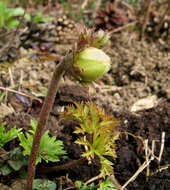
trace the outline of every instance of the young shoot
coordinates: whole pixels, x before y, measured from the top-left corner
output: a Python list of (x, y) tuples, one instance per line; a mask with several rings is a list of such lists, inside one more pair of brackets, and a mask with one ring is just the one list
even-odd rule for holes
[(93, 103), (91, 102), (87, 102), (86, 104), (82, 103), (75, 103), (75, 106), (67, 106), (66, 110), (61, 116), (62, 119), (71, 119), (75, 120), (79, 122), (79, 126), (76, 127), (74, 133), (82, 135), (81, 136), (77, 141), (76, 139), (76, 143), (82, 145), (86, 147), (84, 152), (82, 156), (87, 158), (93, 159), (96, 154), (99, 157), (101, 165), (101, 169), (100, 174), (101, 177), (105, 177), (108, 175), (113, 175), (113, 173), (112, 162), (108, 160), (105, 156), (111, 156), (112, 158), (116, 158), (116, 151), (115, 153), (116, 146), (115, 141), (118, 139), (119, 133), (115, 131), (115, 129), (119, 124), (118, 120), (113, 117), (114, 116), (106, 115), (104, 111), (104, 110), (98, 107)]

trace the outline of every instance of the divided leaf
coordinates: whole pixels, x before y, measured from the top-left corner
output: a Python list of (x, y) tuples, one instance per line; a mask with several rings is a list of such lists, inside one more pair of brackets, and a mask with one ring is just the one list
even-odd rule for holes
[(2, 123), (0, 126), (0, 149), (8, 142), (12, 140), (17, 137), (20, 132), (22, 129), (16, 129), (16, 126), (12, 127), (11, 129), (6, 132), (4, 132), (5, 128), (5, 123)]
[[(51, 137), (50, 138), (48, 129), (42, 136), (40, 145), (36, 162), (36, 164), (40, 163), (42, 160), (42, 159), (46, 161), (46, 162), (50, 161), (52, 162), (56, 162), (60, 161), (59, 156), (62, 156), (66, 154), (66, 152), (67, 151), (63, 150), (63, 142), (59, 140), (58, 139), (57, 141), (55, 136)], [(35, 120), (31, 120), (31, 122), (30, 124), (32, 128), (32, 130), (29, 130), (29, 133), (26, 133), (26, 137), (22, 132), (19, 136), (20, 142), (20, 144), (24, 149), (24, 155), (30, 155), (33, 142), (33, 139), (36, 131), (37, 123)]]
[(118, 138), (119, 134), (118, 132), (115, 132), (115, 127), (119, 125), (119, 122), (112, 116), (106, 115), (103, 109), (100, 108), (91, 102), (88, 102), (84, 105), (82, 101), (81, 103), (75, 103), (75, 106), (67, 106), (66, 112), (62, 113), (61, 118), (66, 118), (75, 120), (79, 122), (79, 126), (77, 126), (74, 132), (74, 133), (83, 135), (83, 137), (81, 137), (75, 142), (78, 144), (85, 146), (85, 152), (81, 155), (84, 157), (90, 158), (94, 158), (94, 155), (97, 155), (100, 159), (101, 165), (101, 176), (104, 177), (107, 175), (113, 174), (112, 162), (105, 158), (105, 156), (110, 156), (114, 158), (116, 158), (116, 151), (115, 153), (116, 146), (115, 142)]

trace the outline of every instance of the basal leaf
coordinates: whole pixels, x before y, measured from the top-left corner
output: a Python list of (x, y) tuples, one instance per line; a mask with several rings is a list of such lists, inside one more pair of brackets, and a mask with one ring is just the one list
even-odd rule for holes
[(5, 9), (9, 12), (9, 17), (13, 17), (20, 16), (24, 14), (24, 9), (17, 7), (19, 8), (9, 8)]
[(2, 123), (0, 126), (0, 148), (1, 148), (8, 142), (12, 140), (17, 137), (20, 132), (22, 129), (16, 129), (16, 126), (12, 127), (11, 129), (6, 132), (4, 132), (5, 130), (5, 123)]
[(42, 189), (47, 190), (55, 190), (57, 187), (56, 183), (55, 183), (52, 181), (45, 179), (34, 179), (33, 185), (34, 189), (39, 190), (44, 190)]
[[(43, 135), (41, 139), (40, 146), (38, 152), (37, 161), (36, 159), (36, 164), (40, 163), (42, 160), (43, 158), (47, 163), (48, 161), (55, 162), (56, 162), (60, 160), (59, 157), (65, 155), (66, 153), (66, 151), (64, 149), (63, 142), (59, 140), (57, 140), (55, 136), (51, 137), (50, 138), (48, 129)], [(32, 133), (26, 133), (26, 138), (25, 135), (23, 133), (19, 135), (20, 143), (20, 147), (21, 145), (24, 149), (24, 155), (30, 155), (31, 150), (36, 129), (37, 124), (38, 123), (32, 120), (30, 124), (31, 124), (32, 130), (30, 130), (28, 131)]]

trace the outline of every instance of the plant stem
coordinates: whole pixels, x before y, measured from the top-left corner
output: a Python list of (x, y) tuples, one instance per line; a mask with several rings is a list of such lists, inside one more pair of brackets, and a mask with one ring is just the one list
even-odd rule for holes
[(42, 166), (36, 170), (38, 170), (38, 173), (42, 174), (53, 173), (51, 172), (56, 172), (64, 170), (66, 170), (75, 166), (77, 166), (81, 164), (87, 160), (86, 158), (81, 158), (77, 160), (73, 160), (65, 164), (51, 167), (46, 167)]
[(41, 138), (46, 128), (46, 124), (55, 99), (56, 93), (58, 89), (60, 80), (64, 73), (70, 69), (72, 65), (73, 58), (72, 54), (69, 54), (65, 56), (61, 62), (56, 68), (53, 74), (51, 82), (41, 111), (39, 119), (38, 124), (34, 138), (31, 153), (28, 168), (28, 172), (27, 185), (26, 190), (32, 190), (33, 188), (33, 182), (35, 174), (36, 160), (40, 144)]
[(146, 3), (146, 9), (144, 14), (144, 18), (141, 31), (140, 38), (142, 40), (144, 35), (147, 24), (149, 20), (149, 16), (151, 8), (152, 2), (152, 0), (148, 0)]

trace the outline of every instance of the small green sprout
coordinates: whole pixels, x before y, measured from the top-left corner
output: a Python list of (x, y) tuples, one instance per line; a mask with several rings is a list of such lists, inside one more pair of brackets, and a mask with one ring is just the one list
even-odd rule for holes
[(85, 152), (81, 155), (84, 157), (92, 159), (96, 155), (100, 158), (101, 166), (101, 171), (100, 175), (101, 177), (105, 177), (107, 175), (112, 175), (113, 173), (112, 162), (108, 160), (105, 156), (110, 156), (114, 158), (116, 158), (116, 154), (115, 150), (116, 146), (115, 142), (118, 138), (119, 133), (115, 132), (115, 127), (119, 124), (117, 120), (112, 116), (106, 115), (103, 109), (100, 108), (91, 102), (87, 102), (85, 106), (83, 103), (78, 104), (78, 103), (75, 104), (75, 108), (74, 106), (67, 106), (67, 110), (61, 115), (61, 118), (72, 119), (77, 121), (81, 124), (75, 129), (74, 133), (83, 135), (83, 137), (81, 137), (75, 142), (78, 144), (85, 146)]
[[(48, 129), (43, 135), (41, 141), (38, 153), (38, 158), (37, 156), (36, 164), (40, 163), (42, 160), (42, 159), (46, 161), (48, 164), (48, 161), (55, 162), (56, 162), (60, 161), (59, 156), (62, 156), (66, 154), (66, 152), (67, 151), (63, 150), (63, 142), (59, 140), (58, 139), (57, 141), (55, 136), (51, 137), (50, 138)], [(19, 134), (20, 145), (24, 148), (24, 155), (30, 155), (32, 146), (33, 140), (35, 133), (37, 125), (37, 123), (35, 120), (31, 120), (31, 122), (30, 124), (32, 128), (33, 129), (29, 130), (29, 133), (26, 133), (26, 136), (22, 133)]]
[(12, 140), (17, 137), (22, 129), (16, 129), (16, 126), (12, 127), (11, 129), (6, 132), (4, 132), (5, 130), (5, 123), (1, 123), (0, 128), (0, 149), (8, 142)]

